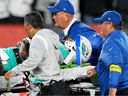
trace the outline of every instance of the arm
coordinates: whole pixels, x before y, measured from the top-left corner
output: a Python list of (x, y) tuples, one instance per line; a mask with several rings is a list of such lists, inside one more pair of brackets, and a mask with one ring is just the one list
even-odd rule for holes
[(45, 55), (46, 51), (45, 46), (42, 40), (41, 40), (37, 38), (33, 38), (35, 39), (31, 41), (30, 47), (30, 51), (29, 54), (30, 52), (28, 59), (27, 59), (21, 64), (20, 64), (12, 69), (12, 70), (5, 74), (5, 79), (8, 79), (13, 76), (17, 75), (21, 72), (27, 71), (31, 71), (36, 68)]
[(87, 72), (87, 76), (90, 77), (91, 77), (97, 74), (96, 69), (89, 69)]
[(104, 48), (103, 52), (104, 54), (104, 58), (102, 58), (102, 59), (104, 63), (108, 67), (109, 71), (109, 89), (110, 87), (109, 91), (109, 95), (111, 95), (109, 96), (116, 95), (116, 91), (119, 85), (120, 77), (122, 73), (122, 69), (124, 64), (123, 59), (122, 50), (117, 42), (115, 43), (114, 39), (113, 41), (112, 41), (108, 43), (107, 44)]
[(109, 96), (116, 96), (117, 89), (115, 88), (110, 88), (109, 92)]

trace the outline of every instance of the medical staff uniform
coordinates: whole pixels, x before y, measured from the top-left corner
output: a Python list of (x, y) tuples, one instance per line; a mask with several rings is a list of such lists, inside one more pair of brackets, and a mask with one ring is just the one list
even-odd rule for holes
[(104, 96), (109, 94), (109, 88), (115, 88), (117, 89), (117, 93), (123, 90), (128, 88), (128, 38), (126, 34), (121, 30), (115, 30), (115, 31), (109, 34), (105, 40), (104, 44), (103, 45), (101, 53), (99, 59), (99, 61), (97, 69), (98, 76), (100, 88), (101, 94), (101, 96)]

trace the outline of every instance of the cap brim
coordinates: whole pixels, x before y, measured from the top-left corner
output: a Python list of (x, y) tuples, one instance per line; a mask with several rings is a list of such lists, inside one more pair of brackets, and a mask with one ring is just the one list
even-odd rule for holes
[(104, 21), (100, 18), (94, 18), (94, 21), (97, 23), (102, 23)]
[(57, 9), (56, 6), (48, 6), (48, 10), (51, 12), (58, 12), (61, 11)]

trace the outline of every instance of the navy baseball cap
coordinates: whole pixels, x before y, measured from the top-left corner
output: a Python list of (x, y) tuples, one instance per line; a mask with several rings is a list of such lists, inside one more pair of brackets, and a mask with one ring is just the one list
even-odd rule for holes
[(104, 21), (108, 21), (114, 23), (112, 24), (121, 25), (122, 23), (122, 17), (118, 12), (114, 11), (107, 11), (99, 18), (95, 18), (94, 21), (98, 23), (103, 23)]
[(58, 0), (54, 6), (48, 6), (49, 11), (54, 12), (58, 12), (62, 11), (66, 13), (68, 13), (72, 15), (74, 15), (74, 9), (72, 3), (68, 0)]

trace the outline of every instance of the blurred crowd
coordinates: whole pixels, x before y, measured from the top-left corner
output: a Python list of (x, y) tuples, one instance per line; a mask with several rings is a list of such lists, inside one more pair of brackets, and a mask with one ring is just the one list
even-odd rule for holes
[(52, 22), (51, 14), (50, 13), (47, 9), (47, 7), (49, 4), (53, 4), (56, 0), (0, 0), (0, 7), (1, 5), (0, 12), (0, 23), (23, 23), (23, 19), (26, 14), (31, 12), (32, 11), (39, 11), (43, 16), (45, 20), (46, 24), (51, 24)]
[(115, 10), (122, 14), (123, 18), (123, 21), (126, 23), (128, 23), (128, 10), (127, 6), (128, 4), (128, 0), (80, 0), (80, 10), (82, 22), (83, 21), (87, 23), (92, 23), (93, 21), (93, 19), (91, 19), (99, 16), (105, 12), (105, 11), (110, 10)]
[[(0, 23), (23, 23), (23, 17), (28, 13), (32, 11), (39, 11), (42, 15), (44, 18), (46, 25), (52, 25), (53, 21), (52, 20), (52, 14), (47, 10), (47, 6), (49, 5), (53, 5), (56, 1), (57, 0), (0, 0), (0, 7), (1, 5), (0, 12)], [(99, 16), (107, 10), (115, 10), (119, 12), (123, 15), (124, 22), (127, 23), (128, 23), (128, 10), (127, 6), (128, 4), (128, 0), (95, 0), (71, 0), (72, 4), (73, 3), (76, 13), (76, 17), (82, 21), (86, 23), (94, 23), (93, 18)]]

